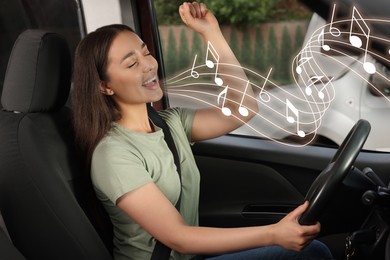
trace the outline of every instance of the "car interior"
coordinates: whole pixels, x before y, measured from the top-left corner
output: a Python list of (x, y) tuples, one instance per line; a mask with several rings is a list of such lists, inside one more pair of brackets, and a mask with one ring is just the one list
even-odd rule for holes
[[(29, 29), (23, 32), (16, 41), (9, 59), (1, 96), (0, 129), (0, 218), (0, 259), (112, 259), (112, 233), (110, 221), (94, 195), (88, 176), (80, 160), (81, 156), (73, 141), (71, 110), (67, 103), (71, 86), (71, 55), (68, 44), (62, 35), (46, 30)], [(343, 259), (347, 255), (354, 259), (390, 259), (389, 212), (390, 198), (387, 154), (363, 152), (359, 154), (365, 135), (369, 135), (369, 124), (360, 120), (337, 151), (325, 147), (311, 146), (298, 150), (291, 147), (283, 147), (270, 141), (248, 138), (237, 140), (237, 136), (231, 135), (195, 144), (193, 149), (200, 171), (208, 174), (202, 174), (200, 206), (200, 225), (227, 227), (275, 223), (306, 198), (316, 201), (317, 197), (324, 193), (334, 195), (325, 202), (318, 202), (303, 222), (309, 223), (319, 218), (322, 225), (321, 240), (331, 247), (336, 259)], [(344, 163), (334, 171), (343, 173), (341, 179), (332, 179), (335, 162), (340, 159)], [(355, 131), (363, 131), (356, 140)], [(375, 162), (375, 171), (368, 167)], [(332, 189), (322, 189), (331, 183)], [(335, 184), (340, 189), (333, 189)], [(240, 178), (236, 177), (240, 170)]]
[(4, 230), (1, 234), (2, 248), (1, 259), (13, 259), (16, 254), (21, 259), (15, 248), (27, 259), (110, 259), (111, 255), (83, 209), (86, 204), (87, 185), (83, 185), (82, 168), (79, 163), (76, 150), (73, 143), (69, 108), (64, 106), (69, 94), (71, 74), (70, 54), (65, 40), (58, 34), (37, 30), (27, 30), (16, 40), (7, 69), (1, 101), (4, 108), (0, 116), (1, 139), (3, 143), (0, 148), (1, 152), (0, 210), (14, 246), (9, 245), (10, 240), (5, 238)]

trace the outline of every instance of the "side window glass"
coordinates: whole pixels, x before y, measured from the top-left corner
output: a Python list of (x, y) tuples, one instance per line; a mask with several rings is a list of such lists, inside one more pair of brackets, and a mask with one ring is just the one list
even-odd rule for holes
[[(390, 125), (382, 123), (389, 114), (390, 108), (388, 67), (373, 57), (368, 57), (367, 61), (377, 68), (376, 73), (364, 73), (362, 52), (350, 43), (347, 35), (349, 30), (345, 24), (332, 27), (331, 13), (325, 19), (314, 13), (298, 1), (267, 1), (255, 0), (242, 2), (238, 1), (227, 5), (225, 1), (204, 1), (219, 21), (225, 36), (241, 64), (245, 69), (257, 95), (260, 112), (244, 126), (236, 130), (232, 134), (258, 137), (293, 146), (315, 145), (338, 146), (358, 119), (364, 118), (371, 122), (372, 130), (364, 149), (390, 151), (390, 141), (382, 140)], [(164, 0), (156, 0), (155, 5), (163, 51), (167, 90), (170, 106), (195, 107), (221, 106), (219, 98), (223, 89), (215, 80), (215, 68), (208, 67), (206, 63), (206, 55), (213, 55), (211, 49), (194, 33), (183, 25), (177, 12), (180, 2), (166, 4)], [(328, 38), (339, 32), (341, 34), (336, 43)], [(336, 13), (332, 20), (334, 26), (338, 18)], [(341, 45), (344, 52), (339, 52)], [(349, 42), (349, 47), (344, 46)]]
[(0, 91), (2, 90), (8, 59), (14, 43), (20, 33), (27, 29), (44, 29), (59, 33), (66, 38), (72, 52), (72, 54), (81, 38), (78, 20), (78, 8), (77, 1), (51, 0), (34, 0), (24, 1), (18, 0), (12, 1), (4, 0), (0, 0), (0, 73)]

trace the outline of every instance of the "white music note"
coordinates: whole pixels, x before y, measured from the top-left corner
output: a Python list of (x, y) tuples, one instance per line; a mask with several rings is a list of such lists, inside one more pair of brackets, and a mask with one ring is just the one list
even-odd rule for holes
[[(219, 79), (217, 72), (218, 74), (219, 59), (219, 55), (209, 40), (208, 42), (206, 54), (206, 65), (208, 68), (212, 68), (216, 67), (215, 72), (214, 80), (215, 82), (218, 86), (222, 86), (223, 82), (223, 81), (220, 77)], [(209, 52), (215, 61), (215, 63), (210, 59), (209, 58)], [(216, 62), (216, 66), (215, 64)]]
[(193, 66), (192, 67), (191, 71), (191, 75), (193, 78), (197, 78), (199, 77), (199, 73), (198, 72), (194, 70), (195, 64), (196, 64), (197, 54), (196, 54), (194, 58)]
[[(353, 35), (353, 26), (356, 22), (362, 33), (363, 31), (364, 36), (368, 39), (370, 34), (370, 29), (356, 8), (357, 7), (353, 7), (350, 30), (349, 39), (350, 43), (355, 47), (360, 48), (362, 45), (362, 41), (360, 37), (356, 35)], [(361, 23), (359, 22), (355, 15), (358, 15)], [(362, 27), (361, 22), (363, 24), (365, 28)]]
[(226, 116), (230, 116), (232, 114), (231, 110), (227, 107), (225, 107), (225, 103), (227, 95), (228, 90), (228, 86), (226, 86), (218, 95), (217, 99), (217, 103), (218, 105), (220, 104), (220, 100), (223, 95), (223, 100), (221, 109), (223, 114)]
[(336, 8), (336, 3), (335, 5), (334, 3), (333, 8), (331, 19), (329, 26), (329, 31), (332, 36), (337, 37), (341, 35), (341, 33), (339, 29), (333, 26), (333, 22), (335, 10)]
[(328, 51), (330, 50), (330, 46), (326, 44), (325, 45), (324, 36), (324, 29), (322, 29), (321, 33), (319, 35), (317, 40), (318, 42), (321, 46), (323, 50)]
[[(303, 137), (305, 137), (305, 132), (299, 129), (299, 112), (297, 108), (287, 99), (286, 100), (286, 119), (289, 123), (293, 124), (292, 123), (296, 122), (297, 128), (297, 132), (298, 136)], [(294, 117), (289, 115), (290, 114), (289, 111), (293, 111), (292, 112), (295, 116), (295, 118)], [(294, 119), (296, 118), (296, 120)]]
[(239, 107), (239, 109), (238, 110), (241, 115), (246, 117), (247, 115), (248, 117), (249, 112), (247, 108), (243, 106), (242, 106), (244, 99), (246, 95), (247, 90), (250, 83), (250, 81), (248, 80), (244, 91), (243, 94)]
[[(271, 67), (265, 80), (262, 86), (260, 93), (258, 94), (260, 99), (264, 101), (265, 102), (269, 102), (271, 98), (270, 96), (265, 89), (264, 89), (267, 82), (271, 73), (272, 69), (272, 67)], [(266, 99), (262, 97), (265, 96), (266, 98)]]
[(296, 71), (299, 75), (300, 74), (303, 72), (302, 67), (302, 65), (311, 60), (313, 58), (311, 57), (301, 57), (303, 58), (299, 59), (298, 64), (300, 64), (296, 67)]
[(363, 67), (366, 72), (370, 74), (374, 74), (376, 72), (376, 68), (374, 64), (370, 62), (367, 61), (367, 55), (370, 36), (370, 29), (356, 8), (357, 7), (353, 7), (349, 37), (350, 42), (354, 47), (361, 48), (363, 44), (363, 42), (361, 38), (353, 33), (354, 23), (358, 26), (360, 30), (363, 34), (366, 39), (365, 50), (364, 56)]
[(311, 81), (311, 83), (310, 84), (306, 86), (305, 91), (305, 93), (309, 96), (313, 95), (312, 94), (312, 90), (311, 86), (312, 86), (318, 82), (322, 80), (321, 79), (325, 76), (313, 76), (307, 81)]
[(324, 79), (324, 76), (313, 76), (307, 81), (311, 81), (311, 83), (305, 87), (305, 93), (309, 96), (313, 95), (312, 94), (312, 90), (311, 86), (318, 83), (319, 82), (321, 82), (323, 85), (319, 91), (318, 92), (318, 96), (320, 99), (324, 99), (325, 95), (323, 91), (329, 85), (333, 79), (333, 77), (331, 77), (331, 79), (324, 84), (324, 83), (322, 80), (323, 77)]
[(323, 92), (324, 89), (326, 89), (326, 87), (330, 84), (334, 77), (332, 77), (328, 80), (330, 81), (325, 82), (327, 83), (325, 84), (321, 81), (323, 83), (323, 87), (318, 91), (318, 95), (320, 99), (324, 99), (325, 95)]

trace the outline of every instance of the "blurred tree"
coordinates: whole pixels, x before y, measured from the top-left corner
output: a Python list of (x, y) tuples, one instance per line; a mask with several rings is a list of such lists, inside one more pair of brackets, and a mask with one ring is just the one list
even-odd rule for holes
[(281, 0), (283, 1), (279, 1), (275, 8), (276, 9), (273, 15), (273, 19), (272, 20), (284, 21), (299, 20), (303, 20), (308, 19), (312, 16), (312, 11), (310, 10), (303, 4), (298, 0)]
[(241, 62), (243, 66), (248, 67), (252, 67), (253, 61), (252, 43), (251, 36), (250, 32), (248, 27), (245, 27), (243, 31), (243, 36), (241, 48)]
[(232, 26), (230, 27), (231, 31), (230, 34), (229, 43), (231, 48), (238, 60), (241, 60), (239, 44), (236, 29), (236, 28)]
[[(234, 25), (252, 25), (268, 21), (294, 20), (310, 18), (311, 12), (297, 0), (225, 0), (202, 0), (198, 2), (205, 2), (208, 7), (216, 16), (221, 24)], [(183, 1), (181, 0), (154, 0), (154, 4), (159, 24), (180, 24), (182, 23), (178, 14), (178, 8)]]
[(278, 42), (276, 34), (274, 27), (271, 26), (269, 30), (268, 41), (267, 47), (266, 66), (269, 68), (273, 67), (273, 71), (272, 75), (273, 75), (275, 79), (279, 78), (279, 63), (278, 65), (279, 57), (278, 59), (279, 51)]
[(157, 18), (158, 16), (158, 21), (159, 25), (166, 24), (182, 24), (180, 17), (178, 13), (178, 10), (179, 6), (184, 2), (181, 0), (154, 0), (154, 5)]
[(167, 57), (164, 63), (165, 67), (165, 70), (167, 74), (167, 76), (172, 76), (176, 71), (178, 67), (177, 64), (177, 45), (172, 28), (170, 28), (168, 35), (167, 55), (165, 56)]
[(280, 53), (279, 70), (280, 80), (283, 82), (290, 82), (290, 63), (292, 59), (293, 53), (291, 38), (288, 30), (286, 26), (284, 26), (282, 36), (281, 46)]
[(276, 10), (275, 7), (281, 0), (254, 0), (250, 1), (244, 0), (204, 0), (208, 7), (216, 16), (221, 24), (248, 25), (260, 23), (271, 19), (274, 14)]
[(303, 34), (301, 26), (297, 26), (296, 29), (295, 36), (294, 53), (297, 54), (303, 46), (302, 47), (304, 40), (304, 34)]
[(183, 70), (188, 67), (189, 67), (190, 60), (189, 53), (189, 47), (188, 43), (187, 34), (186, 35), (187, 30), (183, 28), (181, 31), (180, 36), (180, 45), (178, 53), (178, 68), (182, 70)]
[(202, 42), (200, 37), (199, 34), (194, 32), (193, 35), (193, 41), (191, 53), (192, 54), (192, 58), (194, 58), (195, 55), (198, 55), (198, 57), (202, 57), (203, 55), (203, 42)]
[(267, 70), (266, 63), (266, 52), (265, 48), (263, 32), (262, 32), (261, 28), (258, 27), (256, 30), (255, 42), (254, 53), (253, 67), (260, 72), (264, 72)]

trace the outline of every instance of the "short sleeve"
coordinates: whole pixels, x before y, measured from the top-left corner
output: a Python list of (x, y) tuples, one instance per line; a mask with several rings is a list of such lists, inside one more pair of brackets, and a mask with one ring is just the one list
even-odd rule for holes
[(114, 204), (116, 204), (117, 199), (125, 194), (142, 186), (153, 181), (150, 175), (147, 171), (143, 159), (127, 149), (123, 144), (113, 141), (109, 138), (107, 138), (98, 144), (94, 152), (91, 165), (91, 176), (94, 187), (98, 192), (98, 194), (103, 194)]
[[(170, 127), (171, 131), (173, 129), (183, 129), (186, 135), (188, 142), (191, 142), (192, 130), (193, 122), (195, 115), (196, 110), (188, 108), (168, 108), (170, 109), (163, 110), (159, 112), (160, 114), (164, 119)], [(182, 126), (180, 127), (176, 126), (176, 124), (180, 124)]]

